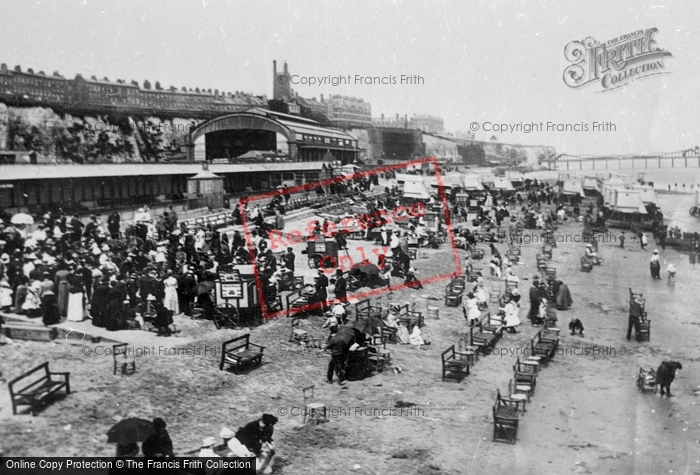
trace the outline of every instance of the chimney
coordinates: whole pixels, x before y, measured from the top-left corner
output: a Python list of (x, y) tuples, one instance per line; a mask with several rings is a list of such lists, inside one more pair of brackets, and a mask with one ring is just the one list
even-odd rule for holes
[(288, 66), (286, 62), (285, 61), (284, 68), (284, 74), (287, 75), (288, 75)]
[(381, 121), (384, 122), (384, 115), (382, 112), (381, 117)]
[(396, 120), (395, 118), (397, 125), (399, 121), (399, 115), (397, 112), (396, 116)]
[(277, 76), (276, 64), (276, 60), (273, 60), (273, 72), (275, 80), (276, 80)]
[(322, 93), (320, 96), (320, 102), (323, 103), (324, 101), (324, 97)]

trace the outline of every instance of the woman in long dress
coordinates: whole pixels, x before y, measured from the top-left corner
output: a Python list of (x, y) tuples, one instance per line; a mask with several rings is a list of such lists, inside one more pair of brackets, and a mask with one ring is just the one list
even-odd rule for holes
[(61, 319), (57, 301), (57, 297), (52, 290), (46, 290), (43, 294), (41, 298), (42, 304), (41, 304), (43, 316), (43, 321), (44, 325), (50, 325), (59, 323)]
[(517, 305), (513, 301), (508, 298), (503, 311), (505, 314), (504, 322), (506, 330), (512, 333), (517, 333), (516, 328), (521, 324), (521, 320), (519, 318), (519, 309)]
[(85, 320), (85, 294), (82, 280), (75, 274), (71, 273), (68, 278), (69, 287), (69, 291), (67, 315), (67, 320), (77, 322)]
[(174, 315), (179, 314), (178, 293), (177, 295), (178, 282), (176, 278), (172, 275), (172, 271), (168, 271), (168, 275), (164, 282), (165, 289), (164, 306), (168, 309), (172, 311)]
[(473, 293), (467, 293), (467, 299), (464, 305), (465, 312), (469, 324), (472, 325), (481, 318), (481, 312), (478, 307), (478, 303)]

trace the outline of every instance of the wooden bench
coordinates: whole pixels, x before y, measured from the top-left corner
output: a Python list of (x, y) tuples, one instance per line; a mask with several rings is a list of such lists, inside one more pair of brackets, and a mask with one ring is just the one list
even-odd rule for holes
[(285, 296), (287, 313), (287, 317), (291, 317), (293, 314), (292, 310), (298, 309), (302, 307), (301, 305), (294, 305), (296, 301), (301, 298), (301, 289), (296, 289), (290, 293)]
[(492, 332), (484, 331), (480, 320), (476, 325), (470, 327), (469, 331), (470, 335), (470, 346), (474, 346), (479, 348), (483, 354), (487, 355), (495, 345), (500, 335)]
[(120, 370), (122, 375), (136, 372), (136, 362), (128, 357), (128, 343), (123, 343), (121, 344), (116, 344), (112, 346), (112, 353), (114, 365), (113, 374), (116, 375), (118, 370)]
[(494, 333), (500, 338), (505, 327), (505, 317), (497, 314), (492, 316), (490, 312), (486, 312), (481, 318), (479, 324), (483, 332), (488, 333)]
[(591, 272), (593, 268), (593, 261), (587, 257), (583, 256), (582, 258), (581, 256), (581, 271), (584, 272)]
[(523, 365), (518, 358), (513, 368), (513, 380), (516, 386), (530, 386), (528, 397), (534, 395), (537, 377), (534, 369), (527, 365)]
[(496, 400), (492, 409), (494, 423), (493, 442), (503, 442), (515, 444), (517, 440), (520, 407), (521, 401), (502, 397), (498, 389)]
[(311, 348), (322, 348), (323, 344), (324, 338), (313, 337), (305, 330), (301, 328), (301, 323), (305, 320), (301, 317), (291, 317), (291, 330), (289, 342), (297, 343), (303, 346)]
[(531, 356), (540, 356), (547, 359), (553, 357), (555, 352), (558, 345), (558, 338), (556, 341), (541, 338), (543, 333), (541, 329), (531, 340)]
[(467, 269), (467, 281), (470, 282), (477, 282), (479, 277), (483, 277), (483, 269), (482, 267), (474, 266), (470, 264)]
[[(48, 398), (62, 390), (65, 390), (65, 394), (70, 394), (70, 373), (66, 372), (50, 372), (49, 367), (49, 362), (45, 362), (20, 376), (9, 382), (9, 390), (11, 398), (13, 410), (13, 415), (17, 415), (17, 406), (26, 405), (30, 406), (32, 415), (35, 416), (39, 406), (46, 402)], [(32, 381), (28, 384), (18, 389), (16, 388), (21, 382)], [(63, 380), (56, 380), (51, 377), (55, 375), (63, 377)]]
[(398, 321), (402, 323), (407, 329), (411, 333), (414, 326), (418, 325), (418, 328), (422, 328), (424, 324), (424, 320), (422, 312), (414, 311), (407, 311), (405, 316), (399, 316)]
[(250, 343), (250, 333), (227, 341), (222, 344), (222, 353), (220, 365), (220, 370), (223, 370), (227, 366), (233, 367), (236, 371), (253, 366), (261, 365), (265, 347), (256, 344)]
[(552, 258), (552, 246), (547, 244), (544, 244), (542, 248), (542, 254), (548, 259), (546, 260), (551, 260)]
[(542, 335), (541, 336), (542, 340), (547, 341), (552, 341), (558, 345), (560, 330), (560, 328), (554, 327), (550, 319), (545, 319), (544, 326), (541, 331)]
[(646, 342), (650, 341), (650, 328), (651, 320), (646, 317), (646, 311), (639, 317), (639, 321), (635, 337), (638, 342)]
[(456, 289), (453, 283), (451, 283), (446, 286), (445, 291), (445, 307), (458, 307), (462, 303), (463, 295), (463, 289)]
[(450, 377), (454, 378), (458, 381), (462, 380), (464, 376), (468, 376), (470, 373), (470, 369), (469, 365), (466, 361), (458, 357), (455, 351), (455, 346), (453, 345), (441, 353), (442, 361), (442, 381), (444, 381)]
[(381, 311), (371, 305), (370, 299), (359, 300), (355, 305), (355, 321), (357, 321), (361, 318), (369, 318), (370, 316), (381, 317)]

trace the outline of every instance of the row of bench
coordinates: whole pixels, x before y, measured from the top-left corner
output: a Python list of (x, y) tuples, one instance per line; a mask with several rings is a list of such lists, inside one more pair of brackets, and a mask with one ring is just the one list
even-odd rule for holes
[(508, 384), (509, 395), (504, 397), (498, 388), (492, 411), (494, 425), (492, 441), (497, 442), (504, 442), (515, 444), (517, 440), (520, 416), (526, 411), (526, 406), (535, 392), (537, 377), (540, 365), (547, 362), (556, 354), (559, 338), (559, 330), (549, 328), (545, 326), (530, 340), (530, 355), (523, 361), (518, 357), (513, 368), (513, 376)]
[(497, 315), (493, 317), (490, 312), (485, 312), (475, 324), (469, 327), (468, 338), (468, 343), (463, 344), (466, 337), (460, 340), (459, 349), (452, 345), (441, 353), (442, 365), (442, 381), (451, 380), (460, 381), (470, 374), (470, 369), (478, 360), (479, 354), (488, 355), (501, 337), (504, 327), (503, 318)]

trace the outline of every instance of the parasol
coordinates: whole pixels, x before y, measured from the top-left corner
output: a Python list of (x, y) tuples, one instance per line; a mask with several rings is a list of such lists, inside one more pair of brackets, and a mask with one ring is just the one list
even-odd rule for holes
[(373, 335), (380, 334), (380, 330), (383, 325), (381, 320), (375, 317), (371, 316), (370, 317), (361, 319), (354, 323), (353, 328), (357, 329), (363, 333)]
[(337, 336), (340, 340), (341, 339), (349, 348), (355, 340), (355, 333), (352, 327), (346, 326), (339, 326)]
[(210, 281), (204, 281), (198, 284), (196, 293), (199, 295), (211, 292), (211, 291), (215, 286), (214, 282)]
[(34, 224), (34, 219), (31, 215), (24, 213), (16, 213), (18, 214), (13, 215), (11, 219), (11, 223), (13, 224), (24, 225), (29, 225)]
[(155, 429), (151, 421), (139, 418), (128, 418), (120, 421), (111, 428), (107, 434), (109, 443), (116, 443), (122, 445), (126, 445), (137, 442), (143, 442), (151, 435), (155, 433)]

